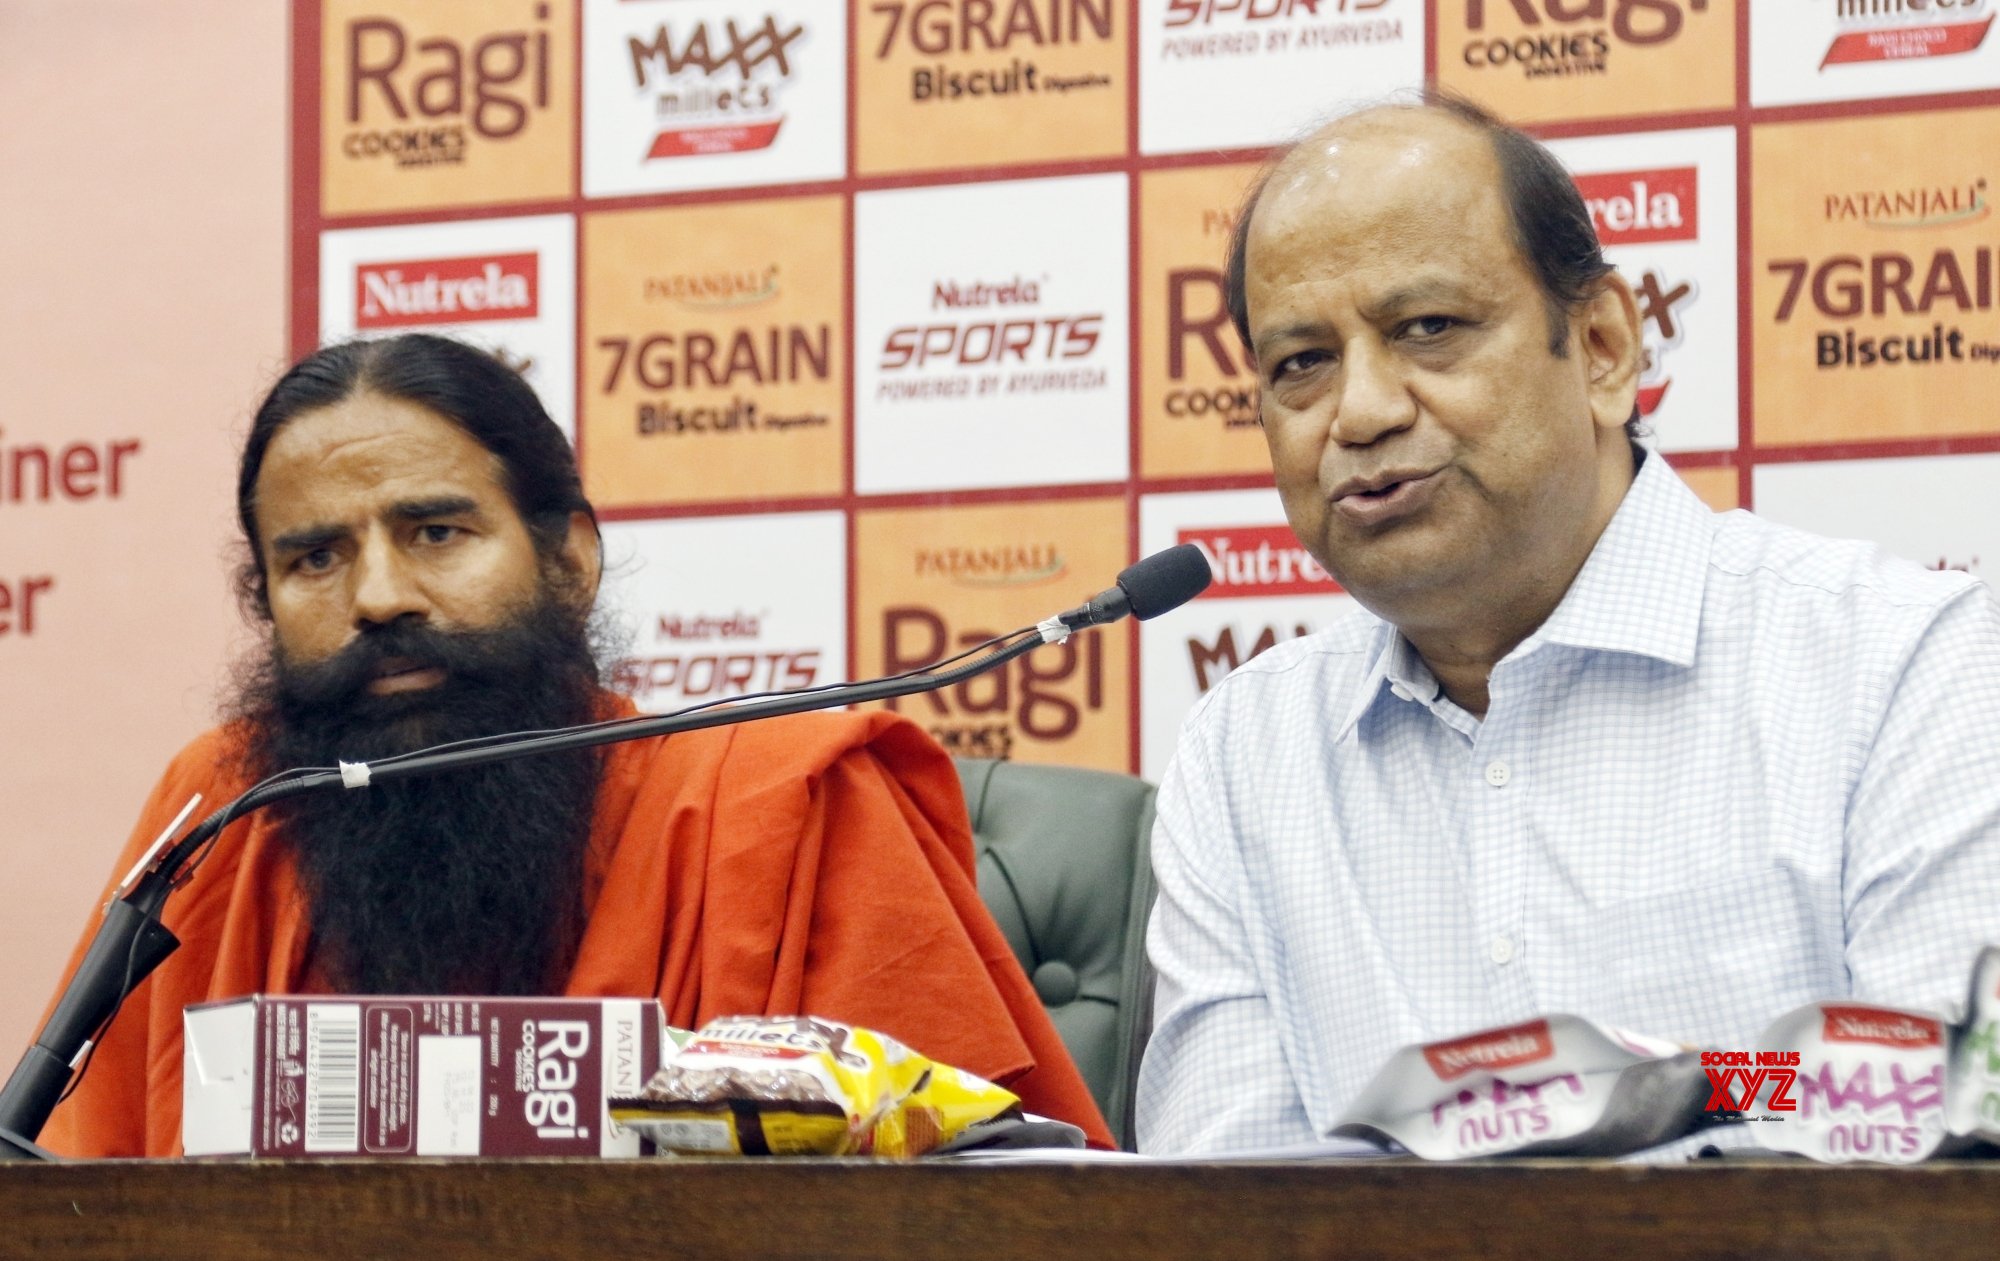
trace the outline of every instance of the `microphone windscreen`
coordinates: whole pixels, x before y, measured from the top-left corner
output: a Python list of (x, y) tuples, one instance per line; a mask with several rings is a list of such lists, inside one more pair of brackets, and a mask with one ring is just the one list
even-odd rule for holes
[(1133, 615), (1142, 620), (1147, 620), (1179, 606), (1199, 595), (1211, 583), (1212, 575), (1208, 560), (1196, 545), (1185, 543), (1145, 557), (1127, 568), (1117, 577), (1116, 584), (1127, 595)]

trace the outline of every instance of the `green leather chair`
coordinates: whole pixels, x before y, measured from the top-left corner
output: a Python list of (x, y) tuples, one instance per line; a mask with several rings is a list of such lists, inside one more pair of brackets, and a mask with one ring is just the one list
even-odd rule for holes
[(1156, 789), (1143, 779), (1105, 772), (981, 759), (956, 759), (974, 831), (980, 893), (1032, 982), (1121, 1146), (1131, 1148), (1134, 1082), (1151, 1021), (1152, 976), (1145, 960), (1144, 933), (1155, 891), (1147, 853)]

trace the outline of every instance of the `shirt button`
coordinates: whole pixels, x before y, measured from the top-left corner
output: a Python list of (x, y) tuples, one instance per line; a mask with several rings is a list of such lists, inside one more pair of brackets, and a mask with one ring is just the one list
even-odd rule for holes
[(1496, 760), (1487, 765), (1485, 769), (1485, 779), (1492, 787), (1505, 787), (1511, 779), (1511, 770), (1504, 761)]
[(1510, 963), (1515, 955), (1515, 945), (1508, 936), (1500, 935), (1493, 939), (1489, 948), (1489, 956), (1494, 964), (1504, 966)]

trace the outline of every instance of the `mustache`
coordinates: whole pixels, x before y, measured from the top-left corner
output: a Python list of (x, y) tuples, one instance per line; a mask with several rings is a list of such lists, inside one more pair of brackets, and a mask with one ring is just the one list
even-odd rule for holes
[[(277, 675), (279, 703), (288, 709), (345, 710), (401, 707), (376, 703), (398, 698), (373, 696), (366, 690), (391, 661), (410, 669), (439, 668), (447, 678), (440, 688), (502, 684), (517, 676), (522, 662), (518, 645), (519, 631), (507, 627), (491, 630), (442, 630), (414, 620), (394, 622), (364, 630), (332, 656), (318, 661), (299, 661), (281, 655)], [(421, 699), (422, 693), (404, 694)]]

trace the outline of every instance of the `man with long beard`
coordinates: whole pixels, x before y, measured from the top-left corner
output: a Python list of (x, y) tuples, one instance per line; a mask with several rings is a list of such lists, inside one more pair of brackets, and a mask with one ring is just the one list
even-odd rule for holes
[[(1109, 1136), (1040, 1004), (977, 896), (967, 822), (950, 761), (914, 727), (890, 714), (810, 715), (546, 756), (290, 802), (231, 825), (166, 915), (184, 946), (131, 996), (96, 1048), (88, 1073), (42, 1134), (51, 1149), (80, 1156), (172, 1155), (180, 1148), (182, 1007), (252, 992), (658, 995), (676, 1026), (734, 1013), (815, 1014), (883, 1030), (935, 1058), (1011, 1085), (1030, 1110), (1076, 1122), (1102, 1143)], [(268, 651), (239, 682), (230, 720), (182, 751), (155, 791), (116, 870), (123, 872), (194, 792), (220, 804), (280, 768), (365, 760), (495, 732), (568, 726), (636, 712), (602, 686), (589, 630), (601, 566), (596, 525), (568, 445), (526, 384), (493, 357), (443, 338), (414, 335), (322, 348), (279, 380), (255, 416), (239, 473), (238, 510), (250, 557), (238, 579), (248, 609), (270, 629)]]

